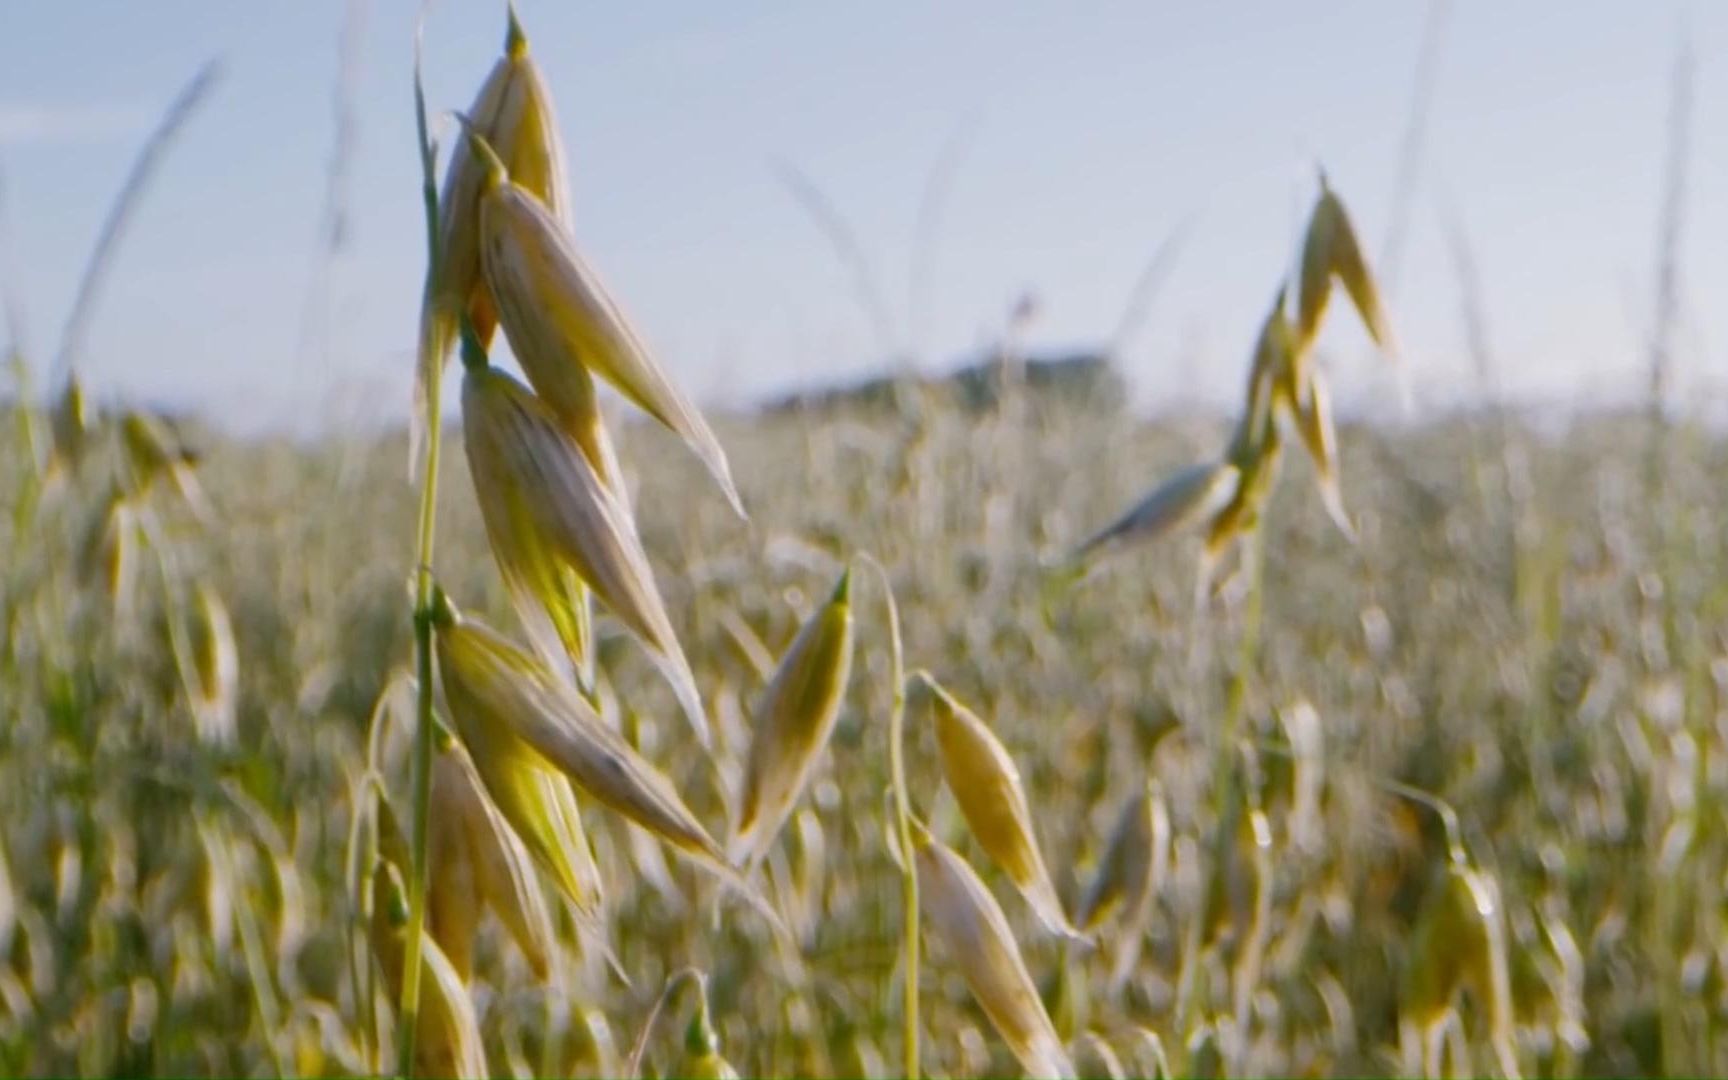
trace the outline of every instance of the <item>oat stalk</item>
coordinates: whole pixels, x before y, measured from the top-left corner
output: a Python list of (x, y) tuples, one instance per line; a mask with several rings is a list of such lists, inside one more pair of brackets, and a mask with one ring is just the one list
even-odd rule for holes
[(892, 697), (889, 725), (889, 753), (895, 817), (895, 834), (900, 853), (903, 917), (903, 1075), (913, 1080), (919, 1076), (919, 971), (920, 959), (918, 879), (913, 853), (910, 801), (904, 767), (904, 724), (906, 687), (900, 619), (892, 585), (884, 567), (869, 554), (860, 554), (857, 559), (872, 569), (882, 585), (889, 638)]
[[(398, 1030), (398, 1071), (405, 1077), (411, 1074), (419, 1010), (428, 869), (427, 861), (431, 758), (434, 733), (432, 651), (434, 581), (432, 575), (441, 438), (441, 380), (431, 379), (425, 396), (427, 445), (417, 524), (413, 619), (417, 681), (416, 718), (412, 764), (413, 797), (409, 912)], [(428, 245), (428, 266), (425, 287), (428, 297), (434, 293), (440, 258), (440, 243), (435, 149), (429, 135), (421, 68), (424, 6), (415, 36), (414, 99)]]

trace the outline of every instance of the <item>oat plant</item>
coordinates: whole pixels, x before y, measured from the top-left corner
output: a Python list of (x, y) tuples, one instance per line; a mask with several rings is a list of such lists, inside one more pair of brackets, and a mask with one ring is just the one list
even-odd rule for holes
[[(1284, 442), (1294, 436), (1311, 457), (1321, 503), (1343, 537), (1355, 544), (1357, 533), (1344, 505), (1337, 444), (1326, 379), (1315, 363), (1313, 348), (1336, 286), (1344, 288), (1374, 343), (1390, 354), (1393, 348), (1390, 323), (1357, 235), (1343, 204), (1321, 174), (1319, 195), (1310, 214), (1293, 285), (1280, 284), (1257, 335), (1240, 415), (1222, 459), (1181, 469), (1114, 522), (1081, 543), (1068, 562), (1081, 571), (1103, 557), (1199, 525), (1205, 532), (1196, 589), (1197, 603), (1206, 602), (1223, 559), (1239, 549), (1242, 597), (1241, 627), (1216, 739), (1211, 791), (1216, 823), (1208, 895), (1216, 897), (1228, 863), (1244, 850), (1265, 851), (1267, 833), (1259, 806), (1241, 804), (1255, 796), (1242, 774), (1248, 767), (1239, 743), (1251, 671), (1258, 665), (1264, 581), (1263, 515), (1277, 478)], [(1211, 898), (1192, 917), (1184, 944), (1176, 1007), (1177, 1029), (1186, 1035), (1200, 953), (1209, 940)], [(1264, 942), (1264, 914), (1256, 915), (1238, 960), (1235, 1029), (1229, 1045), (1240, 1046), (1245, 1038), (1248, 996)], [(1263, 903), (1269, 884), (1250, 870), (1258, 903)]]
[[(640, 641), (671, 684), (696, 734), (706, 745), (709, 726), (695, 680), (657, 589), (594, 393), (596, 373), (692, 444), (742, 514), (723, 451), (702, 418), (630, 330), (571, 239), (564, 163), (551, 98), (512, 8), (501, 57), (466, 115), (440, 196), (417, 45), (414, 88), (428, 254), (421, 318), (411, 465), (421, 466), (413, 609), (416, 681), (407, 895), (400, 962), (374, 948), (399, 973), (398, 1069), (415, 1070), (425, 956), (442, 957), (434, 935), (472, 932), (482, 857), (491, 856), (493, 905), (525, 931), (531, 915), (521, 906), (507, 839), (482, 844), (499, 823), (555, 882), (588, 942), (608, 957), (601, 883), (573, 795), (577, 787), (719, 876), (781, 926), (685, 804), (671, 782), (601, 719), (589, 598), (594, 595)], [(464, 373), (462, 420), (470, 471), (492, 551), (538, 657), (458, 610), (435, 581), (433, 564), (442, 433), (441, 386), (448, 355), (459, 343)], [(461, 843), (446, 835), (437, 846), (444, 863), (434, 868), (431, 802), (440, 684), (477, 784), (466, 790), (483, 803)], [(491, 367), (486, 348), (500, 326), (524, 364), (534, 390)], [(439, 917), (428, 927), (428, 892), (435, 887)], [(466, 941), (453, 945), (458, 977), (468, 951)], [(538, 933), (523, 935), (530, 958), (538, 951)], [(441, 770), (451, 784), (469, 775)]]

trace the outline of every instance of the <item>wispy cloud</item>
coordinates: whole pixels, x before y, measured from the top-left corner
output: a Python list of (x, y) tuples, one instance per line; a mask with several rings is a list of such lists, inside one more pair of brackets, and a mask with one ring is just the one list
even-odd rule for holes
[(0, 100), (0, 146), (16, 146), (52, 142), (89, 142), (105, 140), (142, 131), (150, 120), (149, 110), (137, 106), (114, 103), (79, 104), (37, 103)]

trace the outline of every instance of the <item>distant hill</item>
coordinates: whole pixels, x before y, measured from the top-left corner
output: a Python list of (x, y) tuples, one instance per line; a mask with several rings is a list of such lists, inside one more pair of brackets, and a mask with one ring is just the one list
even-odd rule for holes
[[(981, 411), (993, 408), (1006, 378), (1012, 377), (1003, 354), (994, 351), (947, 374), (915, 377), (902, 374), (876, 376), (847, 385), (797, 392), (767, 402), (764, 412), (823, 411), (864, 408), (892, 409), (897, 406), (899, 393), (920, 387), (950, 397), (964, 408)], [(1024, 361), (1023, 376), (1026, 389), (1070, 403), (1113, 411), (1122, 407), (1126, 397), (1126, 384), (1107, 354), (1082, 351), (1031, 357)]]

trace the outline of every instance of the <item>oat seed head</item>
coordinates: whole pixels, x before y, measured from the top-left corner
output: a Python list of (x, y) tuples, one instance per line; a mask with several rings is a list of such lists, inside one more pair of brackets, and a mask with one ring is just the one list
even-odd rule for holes
[(1367, 331), (1376, 344), (1389, 353), (1394, 348), (1391, 330), (1378, 290), (1364, 257), (1355, 231), (1342, 202), (1321, 176), (1321, 193), (1312, 212), (1302, 252), (1295, 340), (1298, 353), (1306, 353), (1314, 341), (1327, 308), (1334, 279), (1342, 283), (1360, 315)]
[[(483, 1080), (488, 1074), (474, 1007), (455, 968), (433, 940), (425, 939), (421, 943), (422, 985), (413, 1068), (415, 1075)], [(405, 956), (407, 913), (405, 893), (397, 867), (381, 861), (373, 871), (370, 941), (393, 997), (399, 997)]]
[(464, 116), (465, 121), (451, 153), (439, 200), (440, 264), (434, 276), (438, 286), (422, 300), (421, 344), (414, 399), (413, 461), (419, 461), (427, 381), (441, 376), (457, 340), (461, 316), (467, 315), (482, 348), (490, 344), (497, 325), (495, 306), (482, 278), (479, 250), (479, 199), (488, 179), (488, 167), (471, 152), (472, 135), (481, 138), (514, 184), (533, 195), (565, 231), (570, 228), (570, 200), (565, 153), (549, 88), (527, 46), (527, 39), (512, 8), (509, 14), (504, 53), (496, 62)]
[(1357, 534), (1344, 505), (1338, 459), (1337, 438), (1331, 413), (1329, 392), (1324, 377), (1317, 371), (1309, 373), (1305, 399), (1298, 399), (1295, 412), (1296, 426), (1315, 467), (1317, 484), (1324, 507), (1336, 526), (1349, 542), (1356, 543)]
[(709, 727), (695, 680), (673, 628), (630, 514), (600, 480), (585, 455), (534, 393), (496, 368), (471, 369), (464, 377), (463, 407), (465, 444), (476, 494), (491, 545), (515, 604), (531, 631), (536, 648), (550, 660), (554, 636), (572, 660), (579, 659), (574, 595), (561, 571), (572, 571), (637, 639), (675, 691), (688, 721), (705, 747), (710, 742)]
[(500, 184), (485, 193), (480, 206), (480, 256), (483, 275), (509, 341), (530, 383), (560, 418), (575, 424), (592, 406), (592, 376), (606, 381), (631, 402), (681, 438), (702, 461), (740, 518), (745, 516), (724, 450), (701, 414), (665, 373), (581, 255), (568, 231), (538, 199), (514, 182)]
[(1074, 1077), (1076, 1072), (1038, 994), (1002, 910), (973, 869), (960, 856), (934, 838), (921, 823), (913, 822), (913, 841), (919, 885), (920, 906), (934, 936), (942, 945), (991, 1023), (1030, 1077)]
[(1102, 551), (1155, 540), (1175, 533), (1215, 514), (1234, 497), (1242, 473), (1236, 465), (1228, 463), (1201, 463), (1188, 466), (1178, 471), (1153, 490), (1118, 520), (1082, 543), (1069, 559), (1078, 562)]
[[(475, 910), (466, 930), (470, 938), (481, 907), (490, 908), (506, 928), (537, 978), (547, 978), (554, 939), (549, 912), (532, 870), (532, 857), (497, 809), (486, 799), (481, 780), (465, 750), (455, 742), (443, 749), (434, 765), (432, 807), (434, 852), (443, 830), (451, 834), (449, 843), (465, 863)], [(455, 964), (457, 957), (435, 917), (433, 933)], [(438, 915), (439, 885), (429, 892), (433, 916)], [(431, 859), (435, 879), (441, 874), (436, 856)], [(458, 887), (457, 894), (464, 902), (467, 897)], [(467, 976), (463, 965), (457, 963), (458, 970)]]
[(754, 714), (754, 724), (731, 854), (735, 863), (750, 868), (765, 854), (806, 785), (811, 768), (828, 741), (839, 712), (849, 676), (853, 649), (853, 618), (850, 604), (851, 568), (844, 570), (828, 601), (808, 619), (786, 651)]
[(1125, 804), (1111, 832), (1104, 851), (1076, 911), (1075, 922), (1088, 933), (1123, 911), (1131, 927), (1137, 921), (1133, 915), (1154, 896), (1166, 871), (1170, 841), (1168, 813), (1155, 781), (1150, 780)]
[(956, 700), (926, 672), (916, 676), (929, 691), (941, 766), (946, 784), (959, 805), (972, 834), (986, 854), (1002, 869), (1049, 932), (1069, 939), (1086, 940), (1069, 922), (1040, 852), (1032, 822), (1032, 814), (1017, 767), (1001, 741), (983, 720)]
[(483, 909), (467, 830), (462, 820), (465, 794), (461, 789), (462, 778), (451, 753), (438, 753), (432, 767), (427, 835), (427, 859), (428, 875), (426, 929), (464, 983), (472, 977), (474, 943)]
[[(671, 781), (619, 735), (566, 683), (539, 661), (478, 621), (460, 616), (438, 632), (440, 663), (451, 708), (478, 772), (486, 780), (489, 756), (500, 746), (563, 783), (567, 778), (591, 798), (643, 828), (732, 887), (783, 931), (777, 915), (728, 863), (722, 849), (682, 800)], [(501, 802), (507, 820), (517, 823)]]
[(601, 883), (568, 779), (522, 738), (517, 728), (519, 714), (532, 706), (532, 689), (544, 667), (473, 621), (458, 616), (435, 633), (440, 674), (449, 711), (488, 797), (536, 861), (545, 869), (574, 908), (592, 923), (598, 916), (602, 900)]
[(236, 739), (236, 716), (239, 682), (239, 660), (231, 618), (218, 592), (206, 582), (200, 582), (194, 591), (192, 648), (196, 687), (192, 702), (195, 724), (201, 741), (213, 746), (232, 746)]

